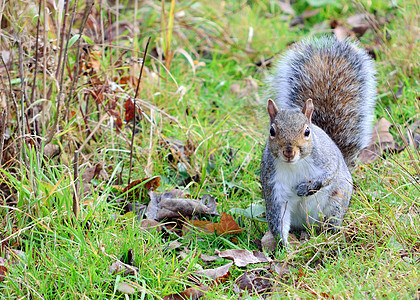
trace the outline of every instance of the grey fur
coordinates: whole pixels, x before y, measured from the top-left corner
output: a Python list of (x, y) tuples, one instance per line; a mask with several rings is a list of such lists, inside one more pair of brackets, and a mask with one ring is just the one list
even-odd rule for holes
[[(266, 205), (266, 219), (273, 235), (282, 239), (284, 245), (288, 244), (287, 240), (290, 229), (303, 229), (311, 224), (329, 224), (335, 231), (341, 224), (344, 216), (348, 209), (352, 192), (352, 178), (349, 170), (360, 150), (368, 145), (370, 139), (376, 92), (375, 73), (372, 60), (357, 44), (346, 40), (340, 43), (335, 37), (324, 37), (308, 40), (299, 43), (286, 53), (275, 69), (273, 74), (268, 77), (270, 94), (274, 99), (280, 109), (276, 117), (271, 119), (271, 126), (278, 128), (276, 137), (269, 137), (262, 156), (261, 169), (262, 190)], [(309, 141), (298, 137), (302, 126), (300, 109), (305, 101), (313, 95), (318, 97), (314, 102), (314, 113), (312, 114), (311, 135)], [(287, 144), (294, 149), (299, 149), (300, 153), (292, 164), (280, 158)], [(320, 58), (325, 58), (322, 65), (324, 72), (317, 73), (309, 68), (319, 68)], [(316, 82), (321, 82), (325, 86), (313, 86)], [(326, 132), (334, 133), (329, 137)], [(282, 110), (288, 110), (287, 115)]]
[[(372, 60), (364, 50), (358, 48), (358, 43), (347, 40), (340, 42), (333, 36), (323, 36), (319, 38), (309, 39), (296, 44), (289, 50), (286, 53), (276, 66), (273, 73), (267, 78), (268, 82), (268, 96), (274, 99), (279, 108), (286, 109), (302, 107), (301, 103), (297, 104), (298, 91), (301, 87), (302, 78), (309, 82), (315, 80), (301, 68), (304, 63), (308, 64), (314, 55), (321, 52), (326, 54), (330, 54), (337, 58), (344, 57), (350, 66), (354, 70), (355, 76), (359, 81), (357, 93), (359, 95), (358, 100), (350, 106), (341, 108), (351, 112), (356, 118), (341, 122), (344, 120), (339, 120), (334, 124), (324, 116), (314, 114), (312, 122), (328, 132), (328, 126), (337, 126), (342, 127), (341, 131), (342, 135), (338, 134), (332, 137), (338, 146), (342, 151), (346, 161), (350, 165), (355, 159), (359, 151), (368, 146), (370, 141), (376, 94), (376, 89), (375, 72)], [(342, 65), (334, 62), (334, 59), (331, 63), (331, 71), (339, 73)], [(338, 85), (342, 94), (351, 92), (342, 85)], [(346, 149), (349, 144), (356, 146), (348, 152)], [(323, 87), (327, 92), (331, 87), (331, 82), (328, 86)], [(320, 109), (319, 105), (315, 110)]]

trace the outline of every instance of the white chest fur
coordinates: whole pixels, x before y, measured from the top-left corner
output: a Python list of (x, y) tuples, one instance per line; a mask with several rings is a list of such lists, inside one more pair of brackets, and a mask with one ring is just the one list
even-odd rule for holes
[(293, 164), (290, 164), (282, 162), (276, 162), (275, 173), (272, 184), (273, 184), (274, 200), (286, 204), (286, 210), (290, 212), (290, 226), (294, 228), (303, 228), (308, 224), (310, 224), (320, 220), (322, 215), (322, 211), (328, 199), (326, 191), (322, 189), (313, 195), (306, 197), (299, 197), (296, 193), (296, 186), (301, 183), (306, 182), (315, 178), (319, 178), (324, 171), (315, 165), (311, 158), (308, 157)]

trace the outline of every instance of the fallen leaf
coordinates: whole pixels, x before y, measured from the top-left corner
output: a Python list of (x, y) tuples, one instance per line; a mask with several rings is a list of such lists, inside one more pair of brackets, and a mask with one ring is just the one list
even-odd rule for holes
[(200, 254), (200, 256), (199, 256), (202, 261), (207, 262), (213, 262), (217, 260), (218, 259), (220, 258), (217, 256), (208, 255), (204, 254)]
[(119, 282), (116, 288), (119, 292), (126, 294), (132, 295), (136, 293), (136, 288), (133, 286), (125, 282)]
[(378, 122), (374, 127), (371, 140), (369, 146), (362, 150), (359, 155), (359, 158), (362, 163), (365, 164), (372, 162), (376, 160), (385, 153), (398, 153), (404, 150), (406, 146), (398, 146), (395, 142), (392, 135), (390, 134), (389, 129), (392, 125), (391, 123), (384, 118), (380, 118)]
[(223, 212), (219, 223), (213, 223), (209, 224), (206, 226), (210, 231), (215, 232), (220, 235), (234, 233), (239, 233), (243, 231), (244, 229), (239, 227), (239, 226), (234, 220), (232, 216), (224, 212)]
[(5, 266), (1, 265), (0, 266), (0, 282), (2, 282), (5, 278), (7, 275), (8, 270)]
[(166, 192), (160, 195), (149, 191), (150, 201), (146, 210), (146, 214), (149, 219), (153, 219), (159, 221), (166, 219), (183, 217), (184, 218), (190, 217), (194, 215), (201, 215), (214, 216), (218, 215), (215, 198), (209, 195), (205, 195), (199, 200), (183, 198), (177, 198), (178, 192)]
[(168, 250), (180, 249), (182, 246), (182, 245), (179, 241), (175, 240), (176, 241), (172, 241), (164, 248)]
[(352, 27), (352, 31), (361, 36), (371, 27), (371, 21), (369, 20), (375, 20), (374, 15), (367, 13), (361, 13), (355, 15), (348, 18), (347, 19), (347, 23)]
[(415, 149), (419, 149), (420, 143), (420, 121), (415, 121), (417, 122), (412, 123), (407, 130), (409, 144), (415, 148)]
[(263, 249), (269, 252), (271, 252), (275, 251), (277, 247), (277, 243), (276, 240), (270, 231), (267, 231), (261, 240), (261, 244)]
[(123, 125), (121, 117), (118, 111), (111, 109), (107, 109), (107, 113), (108, 113), (113, 117), (115, 118), (114, 125), (115, 123), (116, 132), (119, 133), (120, 133)]
[(89, 92), (92, 96), (96, 103), (99, 104), (103, 103), (104, 99), (103, 92), (103, 88), (99, 89), (99, 88), (96, 90), (89, 90)]
[(233, 264), (234, 263), (229, 263), (227, 264), (222, 266), (214, 269), (207, 269), (194, 272), (195, 275), (201, 275), (211, 279), (216, 280), (219, 282), (222, 282), (226, 280), (230, 275), (229, 269)]
[(342, 25), (337, 25), (333, 30), (334, 35), (336, 36), (339, 41), (342, 41), (349, 37), (350, 37), (353, 35), (351, 31), (349, 29)]
[(52, 143), (48, 143), (50, 144), (45, 145), (43, 154), (45, 158), (51, 159), (57, 156), (61, 153), (61, 150), (59, 146)]
[[(125, 104), (124, 102), (125, 114), (125, 121), (128, 122), (132, 121), (134, 119), (135, 111), (135, 106), (133, 102), (133, 99), (130, 98), (126, 100)], [(141, 120), (143, 116), (140, 111), (136, 114), (140, 119)]]
[(236, 266), (241, 267), (247, 266), (249, 264), (264, 263), (273, 261), (262, 252), (256, 251), (251, 251), (244, 249), (230, 249), (232, 250), (217, 251), (216, 249), (216, 254), (220, 257), (227, 259), (233, 260)]
[(157, 232), (158, 233), (162, 230), (161, 225), (156, 221), (152, 219), (142, 219), (140, 223), (140, 227), (150, 232), (153, 231)]
[(295, 15), (295, 11), (291, 5), (290, 2), (287, 2), (277, 1), (277, 3), (283, 12), (283, 13), (291, 15)]
[(130, 275), (134, 275), (139, 272), (139, 269), (138, 268), (134, 266), (130, 266), (126, 264), (125, 264), (119, 260), (117, 260), (113, 262), (109, 268), (109, 273), (115, 275), (120, 274), (126, 276)]
[(219, 223), (212, 223), (208, 221), (201, 221), (193, 220), (191, 223), (193, 226), (204, 229), (204, 232), (211, 233), (216, 233), (220, 235), (227, 234), (241, 233), (244, 229), (239, 227), (239, 226), (234, 220), (231, 215), (227, 214), (228, 213), (223, 212)]
[(130, 200), (136, 201), (137, 200), (143, 201), (148, 198), (147, 196), (147, 192), (151, 190), (152, 191), (156, 190), (160, 185), (160, 179), (159, 175), (154, 177), (148, 177), (141, 179), (133, 181), (121, 191), (122, 194), (127, 193), (127, 199)]
[(315, 9), (313, 10), (307, 10), (305, 11), (301, 14), (297, 15), (291, 20), (290, 21), (289, 26), (292, 27), (299, 25), (303, 25), (304, 24), (304, 20), (312, 17), (320, 13), (320, 9)]
[(83, 183), (90, 183), (91, 181), (91, 180), (99, 178), (99, 175), (104, 175), (100, 172), (102, 172), (103, 166), (101, 163), (99, 163), (95, 165), (95, 166), (87, 168), (83, 173), (82, 175), (82, 179)]
[(200, 298), (205, 295), (205, 291), (206, 293), (210, 287), (202, 285), (201, 286), (188, 288), (182, 292), (180, 293), (175, 293), (168, 295), (163, 298), (163, 300), (195, 300)]
[(241, 290), (248, 290), (252, 294), (257, 294), (261, 295), (265, 292), (269, 292), (269, 291), (273, 284), (273, 280), (270, 278), (273, 276), (264, 269), (256, 269), (254, 270), (247, 271), (237, 278), (236, 282)]
[(275, 273), (282, 277), (286, 274), (288, 274), (290, 273), (290, 269), (289, 266), (291, 265), (280, 261), (273, 261), (270, 266), (270, 269)]

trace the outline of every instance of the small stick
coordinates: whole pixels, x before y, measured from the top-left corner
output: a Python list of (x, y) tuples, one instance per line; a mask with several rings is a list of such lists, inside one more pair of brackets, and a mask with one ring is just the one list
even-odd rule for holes
[(149, 37), (146, 45), (144, 53), (141, 67), (138, 81), (135, 94), (134, 101), (134, 110), (133, 127), (131, 143), (130, 158), (129, 175), (128, 180), (128, 184), (130, 184), (132, 167), (132, 160), (133, 154), (134, 140), (136, 124), (136, 100), (138, 93), (141, 81), (143, 69), (145, 62), (149, 44), (151, 39), (151, 37)]
[(79, 150), (75, 150), (74, 155), (74, 159), (73, 164), (74, 172), (75, 192), (73, 196), (73, 212), (75, 216), (76, 220), (78, 218), (79, 208), (78, 194), (79, 194), (79, 187), (78, 183), (79, 179), (78, 168)]
[[(65, 25), (67, 20), (69, 5), (70, 1), (65, 1), (64, 13), (64, 17), (62, 21), (62, 26), (61, 30), (59, 33), (60, 37), (61, 35), (59, 50), (60, 48), (59, 55), (57, 62), (57, 67), (55, 77), (57, 78), (60, 73), (61, 61), (63, 54), (63, 49), (65, 34)], [(47, 95), (47, 97), (48, 101), (51, 96), (52, 90), (52, 84), (49, 89)], [(70, 28), (73, 27), (71, 23)], [(64, 68), (64, 63), (63, 66)]]
[[(92, 9), (94, 4), (94, 0), (90, 0), (87, 4), (83, 17), (81, 26), (79, 32), (79, 37), (77, 41), (76, 42), (77, 46), (76, 59), (76, 66), (74, 69), (74, 73), (72, 82), (70, 90), (66, 98), (66, 110), (65, 117), (67, 121), (68, 119), (68, 114), (70, 107), (70, 102), (73, 97), (73, 94), (74, 88), (78, 81), (79, 77), (77, 73), (79, 72), (79, 68), (80, 60), (79, 58), (80, 54), (80, 48), (81, 44), (80, 42), (87, 20)], [(77, 4), (77, 0), (76, 0), (76, 4)]]
[[(34, 78), (32, 86), (32, 88), (30, 100), (30, 104), (32, 104), (34, 99), (35, 90), (36, 84), (36, 78), (38, 66), (39, 46), (39, 31), (40, 27), (41, 11), (42, 4), (41, 1), (43, 0), (39, 0), (38, 18), (37, 25), (36, 37), (35, 46), (35, 63)], [(46, 46), (47, 45), (44, 45), (44, 49)]]

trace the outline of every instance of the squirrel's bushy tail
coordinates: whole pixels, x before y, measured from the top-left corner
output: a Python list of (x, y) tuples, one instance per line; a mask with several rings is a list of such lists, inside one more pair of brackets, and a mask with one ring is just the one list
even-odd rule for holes
[(358, 48), (358, 44), (349, 40), (339, 41), (334, 36), (326, 36), (300, 42), (294, 45), (277, 65), (272, 75), (268, 77), (270, 96), (275, 100), (279, 107), (285, 109), (302, 108), (306, 100), (312, 98), (315, 108), (312, 118), (312, 122), (321, 128), (328, 134), (341, 150), (348, 166), (352, 166), (360, 150), (367, 146), (370, 140), (376, 93), (375, 71), (372, 60), (363, 49)]

